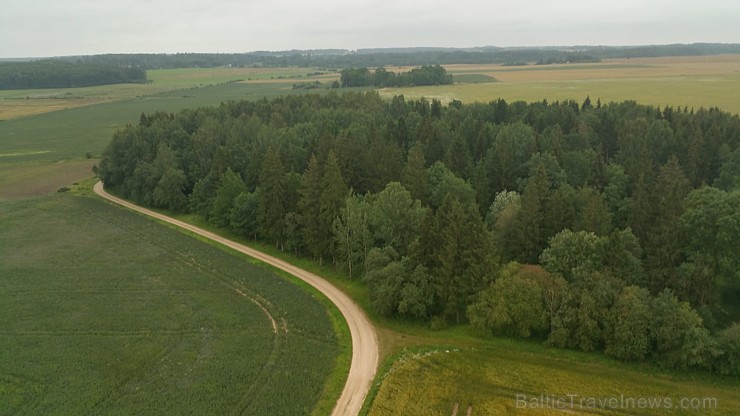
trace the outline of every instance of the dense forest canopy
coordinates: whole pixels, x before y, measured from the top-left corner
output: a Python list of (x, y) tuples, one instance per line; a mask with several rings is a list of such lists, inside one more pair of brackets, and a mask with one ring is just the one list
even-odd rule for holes
[(445, 69), (439, 65), (425, 65), (405, 72), (396, 73), (392, 71), (388, 71), (384, 68), (380, 67), (371, 72), (368, 68), (345, 68), (340, 73), (340, 83), (341, 87), (357, 87), (372, 86), (380, 88), (393, 87), (423, 86), (436, 85), (448, 85), (453, 83), (453, 79), (452, 75), (448, 75)]
[(28, 62), (10, 62), (0, 63), (0, 89), (29, 89), (52, 88), (69, 88), (126, 83), (143, 83), (147, 82), (146, 72), (140, 68), (126, 67), (110, 63), (73, 63), (57, 60), (43, 60)]
[(281, 67), (291, 66), (336, 68), (363, 67), (372, 68), (388, 66), (414, 66), (444, 64), (510, 64), (527, 62), (544, 63), (591, 62), (603, 59), (666, 56), (689, 56), (740, 53), (740, 44), (677, 44), (671, 45), (637, 46), (623, 47), (595, 46), (507, 48), (493, 47), (463, 48), (401, 48), (345, 50), (338, 49), (326, 50), (298, 50), (274, 52), (261, 51), (257, 52), (228, 54), (187, 53), (171, 54), (115, 54), (59, 58), (66, 61), (110, 64), (151, 69), (231, 66), (258, 66)]
[(623, 360), (651, 359), (668, 368), (700, 367), (727, 374), (740, 374), (740, 326), (734, 300), (723, 302), (723, 295), (739, 293), (740, 277), (740, 118), (715, 109), (657, 108), (630, 102), (507, 102), (503, 100), (473, 104), (408, 101), (401, 95), (385, 102), (375, 92), (281, 97), (273, 100), (230, 102), (214, 108), (142, 115), (140, 123), (116, 133), (98, 169), (107, 188), (148, 206), (199, 214), (215, 225), (330, 264), (367, 283), (372, 307), (380, 314), (430, 322), (433, 327), (466, 322), (482, 333), (541, 338), (558, 347), (599, 350)]

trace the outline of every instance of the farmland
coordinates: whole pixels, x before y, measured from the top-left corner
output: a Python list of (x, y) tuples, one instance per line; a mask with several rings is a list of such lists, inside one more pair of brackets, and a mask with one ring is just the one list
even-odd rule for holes
[(308, 414), (317, 404), (338, 353), (338, 341), (325, 306), (308, 293), (263, 267), (250, 265), (244, 258), (207, 245), (170, 229), (152, 226), (151, 221), (91, 198), (66, 194), (0, 202), (3, 220), (0, 224), (0, 334), (0, 415), (41, 414), (227, 414), (237, 409), (250, 414)]
[[(734, 113), (740, 112), (740, 104), (730, 92), (740, 90), (740, 55), (700, 57), (644, 58), (606, 60), (601, 63), (512, 66), (492, 65), (449, 65), (444, 67), (460, 82), (450, 86), (407, 88), (391, 88), (380, 91), (382, 95), (389, 98), (400, 93), (409, 98), (438, 99), (446, 103), (454, 99), (469, 102), (477, 101), (486, 102), (500, 97), (508, 101), (575, 100), (580, 102), (589, 95), (594, 102), (599, 99), (603, 102), (630, 100), (657, 106), (676, 106), (692, 108), (715, 107)], [(483, 77), (493, 78), (487, 81)]]

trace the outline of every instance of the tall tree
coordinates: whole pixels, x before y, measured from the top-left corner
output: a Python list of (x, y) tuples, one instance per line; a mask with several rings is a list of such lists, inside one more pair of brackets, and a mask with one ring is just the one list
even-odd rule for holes
[(335, 241), (332, 237), (332, 229), (334, 222), (339, 215), (348, 194), (348, 188), (344, 181), (339, 165), (339, 163), (333, 151), (330, 151), (326, 160), (321, 181), (320, 208), (320, 221), (321, 253), (331, 257), (334, 265), (337, 265), (337, 246)]
[(346, 200), (344, 205), (340, 210), (340, 215), (335, 221), (333, 227), (333, 233), (337, 243), (337, 248), (339, 260), (346, 268), (349, 274), (351, 280), (357, 273), (358, 265), (363, 265), (368, 252), (372, 247), (372, 236), (370, 232), (369, 225), (370, 205), (365, 197), (356, 195), (350, 195)]
[(652, 195), (650, 215), (651, 219), (651, 225), (645, 245), (645, 251), (647, 258), (647, 267), (650, 279), (650, 285), (653, 292), (657, 293), (667, 286), (676, 290), (679, 286), (677, 270), (683, 260), (682, 239), (680, 233), (679, 220), (683, 210), (683, 202), (690, 189), (690, 185), (680, 166), (677, 158), (673, 157), (660, 170)]
[(419, 227), (424, 217), (425, 211), (419, 200), (413, 199), (410, 192), (397, 182), (391, 182), (374, 198), (369, 215), (370, 224), (376, 244), (380, 246), (391, 246), (402, 256), (406, 254), (409, 244), (419, 236)]
[(306, 247), (314, 259), (321, 259), (321, 253), (322, 236), (321, 227), (321, 183), (322, 174), (320, 165), (316, 156), (312, 154), (302, 178), (301, 196), (298, 202), (298, 208), (299, 222), (302, 226), (303, 238)]
[(259, 202), (257, 215), (260, 233), (264, 238), (275, 243), (276, 247), (283, 249), (284, 239), (284, 220), (286, 212), (285, 203), (285, 192), (283, 180), (283, 166), (280, 155), (274, 146), (269, 146), (263, 162), (259, 180)]

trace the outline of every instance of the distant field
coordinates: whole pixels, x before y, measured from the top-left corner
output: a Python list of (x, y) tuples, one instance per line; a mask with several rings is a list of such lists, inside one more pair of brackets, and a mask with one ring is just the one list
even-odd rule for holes
[(58, 162), (35, 164), (6, 165), (0, 164), (0, 199), (46, 195), (55, 191), (64, 186), (70, 187), (75, 182), (81, 178), (92, 176), (91, 168), (98, 160), (83, 159), (66, 162)]
[[(314, 68), (197, 68), (148, 71), (149, 84), (124, 84), (77, 88), (25, 90), (12, 90), (0, 91), (0, 120), (7, 120), (55, 111), (144, 97), (171, 91), (208, 86), (238, 81), (260, 83), (291, 83), (303, 81), (331, 81), (338, 78), (338, 74)], [(322, 71), (323, 75), (308, 75)]]
[[(603, 102), (630, 100), (652, 105), (696, 108), (703, 107), (718, 107), (729, 112), (740, 113), (740, 103), (735, 92), (740, 90), (740, 54), (700, 57), (645, 58), (610, 60), (595, 64), (577, 64), (512, 66), (490, 65), (450, 65), (445, 67), (449, 72), (460, 77), (462, 82), (447, 86), (383, 89), (380, 94), (386, 97), (402, 94), (406, 97), (414, 99), (422, 97), (439, 99), (446, 103), (454, 99), (466, 102), (486, 102), (500, 98), (510, 101), (573, 100), (582, 101), (589, 95), (594, 103), (598, 98)], [(468, 84), (466, 78), (476, 75), (494, 77), (497, 82)]]
[(258, 266), (250, 266), (247, 261), (124, 210), (85, 196), (58, 195), (0, 202), (0, 406), (0, 415), (141, 414), (309, 414), (316, 404), (339, 351), (338, 341), (324, 305), (295, 285)]
[[(382, 380), (378, 393), (368, 414), (372, 416), (391, 415), (452, 415), (457, 404), (457, 415), (466, 415), (470, 406), (473, 415), (556, 415), (567, 414), (590, 415), (736, 415), (740, 414), (739, 384), (737, 380), (712, 381), (707, 378), (658, 374), (638, 368), (631, 369), (627, 366), (598, 360), (594, 355), (564, 351), (554, 351), (526, 343), (501, 339), (483, 347), (459, 349), (451, 348), (426, 349), (403, 355), (390, 369)], [(667, 409), (665, 400), (658, 409), (631, 407), (613, 409), (608, 406), (594, 409), (587, 400), (581, 408), (579, 400), (621, 398), (670, 399), (673, 405), (680, 406), (680, 399), (710, 399), (706, 402), (685, 402), (690, 409)], [(523, 406), (521, 401), (517, 404), (517, 395), (522, 395), (529, 404), (533, 398), (543, 404), (542, 397), (565, 398), (568, 407), (570, 395), (576, 395), (574, 409), (545, 408), (539, 409)]]
[[(54, 161), (81, 158), (88, 152), (98, 157), (111, 138), (114, 132), (129, 123), (138, 123), (141, 114), (162, 111), (174, 112), (179, 110), (204, 106), (217, 106), (223, 101), (244, 99), (255, 100), (265, 97), (272, 98), (287, 94), (305, 93), (305, 90), (293, 90), (291, 83), (274, 82), (272, 83), (233, 83), (171, 91), (144, 97), (52, 112), (0, 122), (0, 164), (11, 164), (46, 161)], [(315, 89), (312, 93), (326, 93), (328, 89)]]

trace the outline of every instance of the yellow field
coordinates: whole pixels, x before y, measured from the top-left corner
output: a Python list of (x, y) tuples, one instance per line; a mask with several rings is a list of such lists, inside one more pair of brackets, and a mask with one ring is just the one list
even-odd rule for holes
[(740, 113), (740, 101), (737, 97), (740, 90), (740, 55), (715, 55), (717, 56), (693, 57), (644, 58), (609, 60), (597, 63), (546, 65), (540, 66), (531, 65), (514, 67), (497, 65), (449, 65), (445, 68), (454, 75), (480, 74), (495, 78), (497, 82), (460, 84), (445, 86), (383, 89), (380, 94), (387, 97), (401, 94), (412, 99), (424, 97), (448, 102), (455, 99), (465, 102), (486, 102), (499, 98), (509, 101), (573, 100), (582, 101), (589, 95), (594, 103), (598, 99), (605, 103), (612, 101), (635, 100), (641, 103), (662, 106), (668, 105), (694, 108), (715, 106), (733, 113)]
[[(688, 415), (692, 414), (713, 415), (740, 415), (740, 399), (737, 394), (737, 386), (714, 384), (705, 380), (699, 381), (689, 376), (676, 377), (664, 374), (642, 373), (639, 369), (621, 368), (594, 359), (593, 355), (542, 350), (529, 352), (517, 350), (517, 345), (506, 345), (506, 341), (502, 340), (488, 347), (468, 349), (442, 348), (407, 354), (396, 361), (388, 372), (380, 377), (382, 382), (368, 415), (374, 416), (407, 415), (552, 415), (572, 414), (585, 415)], [(652, 401), (641, 408), (640, 398)]]

